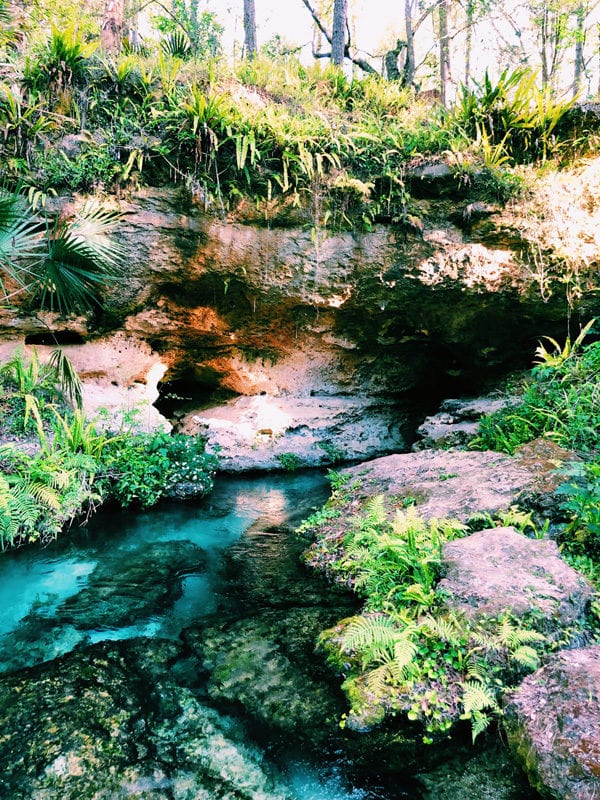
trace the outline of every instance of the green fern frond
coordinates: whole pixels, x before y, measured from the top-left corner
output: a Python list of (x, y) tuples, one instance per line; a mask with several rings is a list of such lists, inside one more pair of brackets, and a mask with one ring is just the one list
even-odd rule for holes
[(512, 505), (507, 511), (499, 511), (496, 518), (502, 527), (514, 527), (518, 530), (523, 533), (528, 529), (535, 530), (536, 528), (532, 518), (532, 512), (526, 512), (520, 509), (517, 505)]
[(394, 642), (393, 653), (393, 658), (388, 661), (391, 671), (404, 675), (407, 669), (414, 661), (417, 651), (417, 647), (416, 642), (409, 637), (410, 631)]
[(511, 649), (517, 647), (520, 643), (520, 630), (512, 621), (509, 616), (504, 616), (498, 626), (497, 633), (497, 637), (500, 644)]
[(538, 654), (534, 648), (523, 644), (511, 653), (511, 657), (519, 664), (524, 667), (533, 671), (539, 668), (540, 664), (540, 659)]
[(466, 660), (466, 677), (471, 682), (475, 681), (482, 684), (486, 682), (489, 666), (485, 660), (476, 658), (473, 653), (470, 653)]
[(387, 515), (385, 507), (385, 496), (381, 494), (370, 499), (365, 506), (364, 514), (360, 519), (360, 529), (362, 530), (383, 525), (387, 522)]
[(51, 487), (41, 483), (29, 483), (26, 488), (26, 490), (31, 496), (36, 501), (44, 507), (57, 511), (61, 510), (61, 498), (57, 491)]
[(496, 710), (498, 707), (495, 695), (492, 689), (477, 681), (465, 681), (462, 683), (463, 691), (462, 701), (466, 715), (467, 714), (488, 709)]
[(365, 683), (368, 690), (376, 696), (380, 696), (387, 693), (391, 684), (391, 676), (388, 664), (384, 663), (375, 668), (368, 671), (365, 675)]
[(468, 528), (471, 530), (478, 528), (482, 529), (486, 529), (495, 527), (494, 519), (488, 512), (477, 512), (468, 518)]
[(492, 719), (489, 715), (480, 711), (472, 713), (471, 720), (471, 724), (472, 742), (475, 743), (477, 737), (489, 727)]
[(424, 626), (429, 630), (432, 635), (436, 636), (449, 644), (457, 646), (462, 644), (466, 634), (466, 627), (463, 619), (452, 614), (442, 617), (435, 617), (428, 614), (422, 621)]
[(340, 647), (347, 652), (376, 648), (392, 648), (399, 634), (399, 630), (393, 620), (388, 615), (379, 615), (375, 616), (355, 616), (345, 629), (341, 638)]
[(502, 647), (502, 642), (500, 641), (495, 633), (491, 633), (481, 626), (479, 626), (469, 631), (469, 639), (479, 648), (488, 652), (496, 651)]

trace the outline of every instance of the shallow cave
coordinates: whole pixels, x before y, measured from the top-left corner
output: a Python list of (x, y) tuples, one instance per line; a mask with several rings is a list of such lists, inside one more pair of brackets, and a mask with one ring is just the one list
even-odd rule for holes
[(65, 331), (47, 331), (29, 334), (25, 338), (25, 345), (44, 345), (57, 347), (63, 345), (76, 345), (83, 344), (85, 340), (81, 334), (75, 331), (63, 330)]
[(225, 388), (220, 383), (217, 373), (198, 378), (188, 373), (178, 378), (164, 381), (158, 384), (159, 397), (153, 404), (163, 416), (170, 420), (174, 420), (192, 410), (209, 407), (224, 402), (236, 396), (235, 392)]

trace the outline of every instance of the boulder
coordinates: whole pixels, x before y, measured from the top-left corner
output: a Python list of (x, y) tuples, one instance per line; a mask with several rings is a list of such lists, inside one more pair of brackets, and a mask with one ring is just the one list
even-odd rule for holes
[(552, 656), (544, 667), (526, 678), (510, 699), (505, 709), (504, 724), (510, 746), (529, 777), (530, 782), (547, 800), (592, 800), (600, 795), (600, 645), (583, 649), (563, 651)]
[(496, 617), (506, 610), (519, 619), (527, 619), (541, 632), (553, 638), (563, 637), (565, 631), (582, 623), (589, 603), (595, 594), (593, 587), (580, 575), (560, 558), (558, 548), (554, 541), (529, 539), (512, 527), (505, 527), (479, 531), (465, 538), (445, 543), (443, 547), (442, 566), (442, 578), (437, 587), (447, 595), (447, 607), (463, 612), (468, 618)]
[(394, 500), (411, 500), (423, 517), (452, 517), (465, 521), (477, 513), (494, 513), (518, 502), (521, 495), (552, 494), (562, 481), (555, 471), (569, 456), (568, 452), (541, 440), (529, 445), (524, 455), (511, 456), (490, 451), (478, 452), (456, 451), (428, 451), (390, 455), (344, 470), (354, 488), (354, 498), (365, 499), (384, 492)]
[(418, 439), (412, 446), (412, 451), (419, 451), (425, 449), (447, 449), (451, 447), (463, 447), (478, 434), (479, 422), (482, 416), (492, 414), (515, 402), (514, 398), (484, 396), (476, 398), (447, 399), (442, 402), (437, 413), (426, 417), (417, 430)]
[(0, 779), (0, 797), (18, 800), (125, 800), (132, 797), (180, 800), (197, 797), (203, 800), (250, 797), (262, 800), (290, 800), (290, 791), (270, 773), (262, 754), (255, 748), (244, 743), (244, 730), (234, 721), (201, 704), (188, 688), (171, 683), (169, 665), (181, 655), (176, 643), (140, 640), (124, 643), (104, 643), (75, 652), (48, 663), (0, 678), (0, 702), (3, 710), (0, 722), (0, 759), (4, 767)]
[(515, 456), (492, 452), (472, 452), (456, 450), (430, 450), (386, 456), (342, 470), (346, 482), (343, 497), (338, 500), (339, 515), (325, 521), (318, 528), (316, 542), (308, 552), (307, 559), (310, 564), (325, 569), (332, 558), (342, 558), (348, 518), (361, 511), (369, 500), (378, 495), (386, 495), (390, 517), (399, 509), (411, 506), (424, 518), (454, 518), (465, 522), (483, 514), (492, 515), (516, 504), (551, 517), (557, 513), (559, 504), (554, 491), (562, 481), (556, 469), (572, 455), (544, 439), (531, 443)]
[(240, 397), (224, 405), (190, 413), (183, 418), (178, 430), (188, 434), (199, 434), (207, 439), (207, 451), (218, 453), (220, 470), (234, 472), (261, 469), (291, 469), (303, 466), (315, 466), (370, 458), (383, 453), (407, 449), (406, 429), (409, 422), (392, 403), (374, 399), (339, 397), (282, 397), (261, 395), (250, 397)]
[(181, 595), (181, 576), (204, 572), (208, 558), (204, 550), (191, 542), (171, 540), (166, 542), (144, 543), (126, 555), (121, 551), (116, 552), (114, 558), (103, 559), (90, 575), (85, 586), (76, 594), (70, 597), (59, 606), (56, 613), (57, 617), (62, 623), (82, 629), (87, 629), (124, 626), (159, 613)]

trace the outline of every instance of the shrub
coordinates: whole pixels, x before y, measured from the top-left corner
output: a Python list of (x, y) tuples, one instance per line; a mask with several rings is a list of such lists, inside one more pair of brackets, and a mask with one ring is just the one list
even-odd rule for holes
[[(351, 704), (350, 716), (361, 725), (382, 722), (387, 714), (401, 712), (424, 726), (423, 740), (428, 743), (447, 732), (459, 719), (470, 721), (474, 740), (500, 712), (501, 693), (518, 682), (524, 673), (538, 668), (540, 651), (550, 647), (544, 636), (525, 621), (514, 619), (508, 614), (475, 622), (446, 608), (443, 596), (437, 589), (443, 542), (465, 535), (469, 528), (456, 520), (424, 520), (414, 509), (398, 510), (391, 519), (383, 496), (378, 496), (350, 519), (341, 554), (325, 553), (331, 538), (325, 534), (318, 544), (318, 558), (338, 580), (365, 598), (365, 611), (324, 632), (319, 640), (331, 663), (346, 675), (343, 687)], [(327, 524), (337, 510), (327, 506), (310, 520), (315, 527)], [(507, 514), (526, 525), (531, 520), (511, 509)]]
[(192, 482), (197, 485), (200, 493), (206, 493), (212, 489), (212, 479), (217, 463), (215, 456), (206, 454), (204, 440), (200, 437), (191, 438), (183, 435), (170, 435), (166, 433), (138, 434), (127, 433), (115, 437), (106, 444), (102, 459), (110, 495), (123, 507), (134, 505), (144, 508), (152, 507), (179, 482)]
[(518, 446), (541, 436), (551, 439), (561, 446), (588, 456), (598, 450), (597, 434), (600, 423), (600, 391), (598, 387), (597, 377), (600, 370), (600, 341), (581, 348), (583, 338), (592, 326), (592, 322), (583, 329), (582, 333), (572, 345), (569, 339), (562, 348), (553, 340), (549, 340), (554, 348), (550, 352), (541, 344), (537, 351), (538, 363), (532, 370), (519, 403), (480, 420), (478, 437), (470, 444), (475, 449), (492, 449), (512, 454)]

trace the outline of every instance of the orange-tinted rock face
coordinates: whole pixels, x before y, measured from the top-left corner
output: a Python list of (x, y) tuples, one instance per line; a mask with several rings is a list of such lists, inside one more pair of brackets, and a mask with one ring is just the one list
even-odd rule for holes
[[(108, 289), (104, 313), (92, 319), (61, 319), (47, 315), (43, 320), (2, 312), (0, 328), (15, 343), (50, 328), (66, 339), (76, 332), (83, 342), (108, 341), (115, 331), (122, 331), (129, 343), (152, 353), (154, 379), (161, 364), (162, 411), (171, 417), (238, 395), (367, 397), (399, 401), (405, 406), (433, 408), (438, 399), (478, 390), (498, 374), (516, 366), (529, 366), (536, 341), (542, 335), (564, 336), (564, 299), (543, 303), (534, 276), (522, 270), (512, 249), (523, 242), (496, 209), (485, 206), (485, 236), (475, 224), (481, 215), (472, 211), (465, 226), (463, 210), (442, 200), (421, 200), (422, 224), (408, 228), (378, 225), (368, 232), (341, 233), (263, 224), (259, 228), (242, 207), (237, 219), (219, 220), (206, 214), (178, 189), (144, 190), (121, 204), (124, 216), (117, 235), (129, 254), (121, 282)], [(104, 373), (108, 396), (123, 380), (107, 366)], [(291, 221), (274, 210), (270, 218), (286, 225)], [(77, 365), (76, 344), (69, 347)]]

